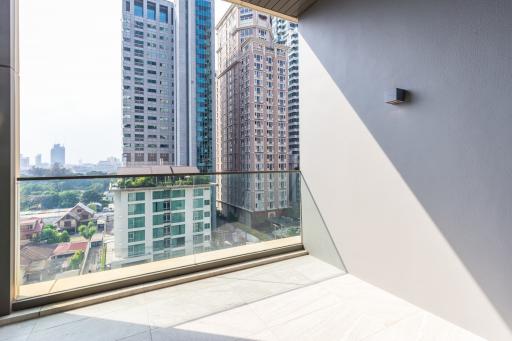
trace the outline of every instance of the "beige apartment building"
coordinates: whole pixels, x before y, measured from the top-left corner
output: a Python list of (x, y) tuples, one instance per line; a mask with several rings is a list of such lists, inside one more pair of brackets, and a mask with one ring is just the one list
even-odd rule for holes
[[(286, 46), (274, 42), (272, 31), (272, 19), (269, 15), (246, 8), (231, 6), (216, 27), (216, 38), (219, 45), (216, 52), (217, 71), (217, 172), (242, 171), (247, 172), (288, 171), (288, 114), (287, 104), (288, 96), (288, 54)], [(223, 214), (234, 214), (247, 223), (255, 223), (254, 218), (266, 218), (280, 215), (283, 209), (288, 207), (288, 175), (284, 173), (262, 174), (251, 174), (222, 176), (219, 180), (218, 197)]]

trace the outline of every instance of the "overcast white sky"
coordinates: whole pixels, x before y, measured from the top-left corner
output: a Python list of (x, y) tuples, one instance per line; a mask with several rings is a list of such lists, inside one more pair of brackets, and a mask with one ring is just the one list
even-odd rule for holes
[[(30, 157), (32, 165), (36, 154), (42, 154), (43, 162), (49, 162), (52, 144), (59, 143), (66, 145), (66, 163), (95, 162), (111, 156), (121, 157), (122, 137), (121, 122), (122, 118), (121, 67), (121, 0), (24, 0), (20, 0), (20, 124), (21, 154)], [(215, 15), (217, 23), (229, 6), (229, 3), (219, 0), (215, 0)]]

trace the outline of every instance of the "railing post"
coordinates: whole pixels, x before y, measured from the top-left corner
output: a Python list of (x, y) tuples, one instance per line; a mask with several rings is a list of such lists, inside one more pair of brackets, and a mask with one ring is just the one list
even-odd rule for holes
[(14, 265), (15, 213), (15, 177), (17, 173), (18, 139), (18, 114), (17, 88), (18, 84), (17, 39), (17, 0), (0, 0), (0, 316), (10, 314), (15, 291)]

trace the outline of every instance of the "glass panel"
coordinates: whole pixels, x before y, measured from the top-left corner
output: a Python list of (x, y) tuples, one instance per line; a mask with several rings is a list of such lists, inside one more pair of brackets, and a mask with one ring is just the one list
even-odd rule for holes
[[(129, 276), (145, 274), (156, 269), (144, 267), (146, 263), (162, 262), (162, 269), (173, 268), (172, 258), (183, 257), (183, 264), (193, 264), (260, 251), (261, 247), (255, 249), (252, 245), (264, 243), (266, 249), (301, 243), (300, 196), (300, 182), (291, 182), (291, 173), (241, 174), (173, 176), (148, 176), (138, 177), (118, 176), (81, 179), (19, 180), (19, 252), (20, 266), (18, 270), (19, 298), (49, 294), (50, 288), (77, 289), (86, 283), (101, 283), (107, 278), (102, 276), (103, 271), (110, 271), (109, 279), (127, 276), (126, 267), (130, 267)], [(88, 281), (79, 280), (80, 276), (88, 276)], [(193, 209), (194, 205), (201, 205), (201, 209)]]
[(149, 2), (148, 0), (147, 5), (147, 18), (152, 20), (156, 20), (156, 7), (155, 3)]
[(144, 13), (144, 11), (143, 6), (144, 8), (143, 1), (141, 0), (135, 0), (134, 3), (134, 12), (135, 16), (142, 17), (143, 17)]

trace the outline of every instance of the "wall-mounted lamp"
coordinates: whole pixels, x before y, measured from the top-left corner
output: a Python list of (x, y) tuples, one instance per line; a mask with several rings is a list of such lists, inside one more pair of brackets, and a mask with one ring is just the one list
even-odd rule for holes
[(395, 105), (400, 104), (406, 101), (407, 92), (409, 92), (407, 90), (399, 88), (394, 89), (396, 90), (390, 91), (390, 92), (386, 97), (386, 103)]

